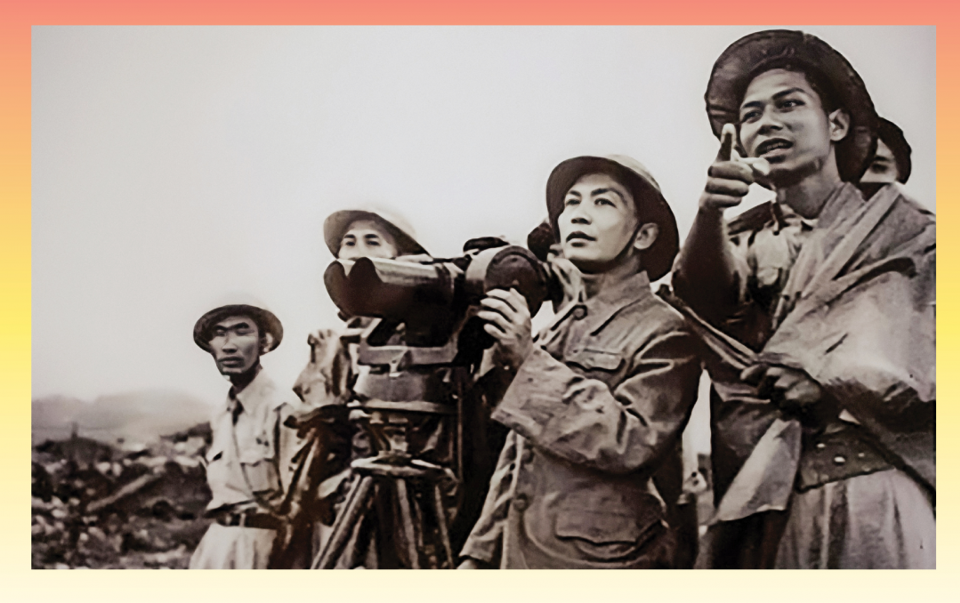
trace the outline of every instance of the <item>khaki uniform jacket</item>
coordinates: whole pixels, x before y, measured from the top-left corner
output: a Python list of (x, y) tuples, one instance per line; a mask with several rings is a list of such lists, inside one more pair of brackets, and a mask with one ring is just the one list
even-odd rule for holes
[(640, 273), (586, 300), (568, 305), (541, 334), (533, 352), (521, 366), (492, 417), (512, 430), (500, 457), (482, 513), (461, 554), (490, 563), (500, 554), (501, 568), (633, 568), (669, 566), (671, 533), (666, 523), (666, 507), (651, 478), (665, 459), (673, 453), (696, 398), (700, 366), (696, 343), (680, 315), (651, 293), (646, 273)]
[[(214, 514), (220, 511), (242, 511), (274, 512), (289, 481), (289, 467), (283, 461), (289, 459), (294, 443), (293, 431), (283, 427), (282, 423), (292, 408), (263, 369), (236, 397), (229, 396), (211, 420), (212, 442), (206, 455), (206, 471), (212, 499), (208, 506), (208, 513)], [(233, 413), (238, 404), (241, 408), (234, 423)]]
[[(277, 512), (290, 479), (289, 468), (285, 463), (295, 447), (295, 433), (281, 426), (291, 407), (262, 368), (255, 378), (238, 394), (229, 396), (211, 419), (212, 443), (205, 457), (207, 480), (213, 497), (206, 510), (211, 517), (236, 512), (273, 514)], [(208, 529), (191, 558), (190, 569), (261, 569), (267, 567), (276, 534), (275, 530), (237, 526), (224, 526), (214, 523)]]

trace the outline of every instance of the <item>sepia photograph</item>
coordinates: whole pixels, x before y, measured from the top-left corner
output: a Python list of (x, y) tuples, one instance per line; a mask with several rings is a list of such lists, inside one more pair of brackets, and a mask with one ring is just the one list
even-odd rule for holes
[(31, 40), (32, 373), (31, 378), (31, 568), (41, 569), (936, 569), (936, 275), (937, 27), (919, 26), (37, 26)]

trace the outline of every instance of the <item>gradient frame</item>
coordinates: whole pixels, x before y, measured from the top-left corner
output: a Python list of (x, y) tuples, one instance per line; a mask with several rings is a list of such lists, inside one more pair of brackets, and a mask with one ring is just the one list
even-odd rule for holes
[[(204, 0), (130, 3), (117, 0), (6, 0), (0, 9), (0, 133), (0, 281), (3, 287), (0, 299), (0, 398), (5, 402), (5, 420), (0, 425), (0, 466), (7, 495), (0, 500), (0, 562), (4, 576), (2, 594), (6, 601), (87, 600), (161, 601), (332, 600), (488, 601), (492, 598), (507, 600), (594, 600), (602, 596), (643, 600), (710, 601), (845, 601), (868, 598), (872, 601), (943, 601), (960, 599), (952, 578), (959, 565), (956, 467), (959, 461), (957, 441), (949, 437), (940, 444), (940, 507), (948, 514), (939, 518), (938, 570), (928, 571), (769, 572), (619, 572), (615, 574), (564, 571), (471, 573), (357, 572), (314, 573), (310, 572), (160, 572), (136, 569), (122, 572), (47, 572), (30, 570), (29, 485), (31, 362), (31, 30), (35, 25), (766, 25), (773, 23), (832, 25), (935, 25), (937, 29), (937, 107), (960, 107), (960, 21), (957, 8), (932, 0), (914, 0), (910, 2), (816, 0), (771, 6), (740, 0), (663, 2), (651, 7), (638, 2), (595, 0), (589, 2), (525, 0), (460, 3), (423, 0), (362, 0), (346, 3), (293, 0)], [(957, 265), (958, 247), (950, 235), (960, 234), (955, 207), (940, 203), (938, 216), (947, 229), (943, 247), (947, 260), (938, 293), (946, 303), (944, 319), (939, 322), (938, 364), (960, 361)], [(958, 165), (958, 130), (956, 113), (937, 110), (937, 154), (939, 165)], [(947, 169), (937, 179), (938, 198), (960, 193), (960, 173)], [(940, 389), (948, 400), (960, 395), (960, 376), (948, 371)], [(940, 434), (957, 427), (959, 410), (952, 408), (939, 412), (938, 427)]]

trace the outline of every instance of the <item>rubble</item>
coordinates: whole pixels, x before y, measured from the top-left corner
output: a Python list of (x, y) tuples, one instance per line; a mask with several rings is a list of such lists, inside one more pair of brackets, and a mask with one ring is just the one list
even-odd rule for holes
[(210, 497), (200, 459), (209, 444), (210, 430), (204, 424), (145, 446), (126, 442), (114, 446), (74, 435), (68, 440), (44, 442), (34, 447), (32, 469), (32, 567), (53, 569), (82, 568), (186, 568), (191, 554), (211, 521), (202, 516)]
[[(187, 568), (191, 555), (211, 522), (202, 516), (210, 496), (201, 459), (210, 441), (209, 426), (203, 425), (162, 439), (148, 446), (125, 442), (116, 447), (77, 437), (57, 442), (48, 441), (34, 447), (32, 467), (32, 567), (53, 569), (108, 568)], [(684, 486), (699, 499), (699, 523), (704, 524), (712, 514), (712, 484), (708, 457), (702, 456), (697, 481)], [(706, 526), (701, 524), (701, 537)]]

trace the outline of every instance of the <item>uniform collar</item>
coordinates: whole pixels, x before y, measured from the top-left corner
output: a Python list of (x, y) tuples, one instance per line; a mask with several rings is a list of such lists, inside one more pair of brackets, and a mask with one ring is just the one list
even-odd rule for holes
[(818, 220), (817, 218), (805, 218), (793, 211), (790, 207), (783, 204), (775, 203), (772, 206), (773, 223), (777, 232), (788, 226), (798, 226), (802, 230), (809, 231), (816, 227)]
[(233, 394), (233, 387), (228, 395), (225, 408), (226, 412), (232, 412), (236, 404), (239, 403), (245, 413), (252, 413), (263, 404), (268, 403), (272, 398), (271, 394), (275, 389), (274, 383), (267, 374), (265, 370), (261, 368), (258, 373), (250, 383), (239, 393)]
[(579, 293), (578, 298), (570, 303), (560, 314), (552, 326), (554, 330), (571, 315), (576, 319), (583, 319), (589, 332), (595, 334), (615, 315), (621, 310), (636, 303), (640, 302), (652, 295), (649, 278), (644, 270), (611, 286), (605, 288), (592, 298), (583, 301), (583, 288)]

